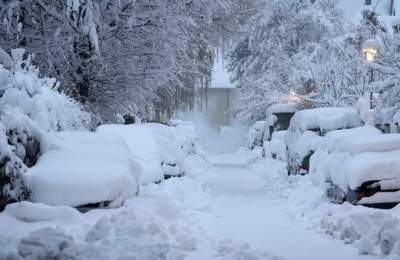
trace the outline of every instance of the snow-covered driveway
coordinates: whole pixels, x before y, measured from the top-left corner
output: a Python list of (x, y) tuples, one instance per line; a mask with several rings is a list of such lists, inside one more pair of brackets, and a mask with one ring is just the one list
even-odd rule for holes
[[(227, 155), (224, 155), (220, 163), (214, 158), (215, 165), (207, 171), (207, 180), (211, 199), (212, 214), (195, 216), (196, 220), (206, 231), (208, 239), (203, 242), (198, 251), (193, 253), (189, 259), (212, 259), (211, 248), (216, 241), (228, 239), (225, 243), (234, 245), (248, 243), (253, 251), (268, 252), (272, 255), (294, 260), (313, 259), (335, 260), (340, 259), (374, 259), (369, 256), (361, 256), (354, 247), (342, 244), (343, 242), (332, 239), (325, 234), (321, 234), (309, 228), (307, 222), (301, 220), (301, 216), (292, 216), (293, 212), (289, 210), (288, 206), (289, 201), (276, 194), (276, 183), (266, 183), (265, 179), (261, 178), (250, 165), (238, 164), (238, 159), (231, 155), (231, 165), (228, 164)], [(271, 170), (276, 170), (275, 168), (281, 166), (278, 162), (270, 161), (274, 165), (269, 166)]]

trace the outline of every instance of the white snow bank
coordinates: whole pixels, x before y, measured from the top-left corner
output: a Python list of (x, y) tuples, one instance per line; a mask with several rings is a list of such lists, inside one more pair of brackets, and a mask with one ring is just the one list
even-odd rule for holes
[(332, 130), (357, 127), (361, 125), (360, 117), (356, 109), (351, 108), (329, 107), (324, 108), (320, 108), (308, 109), (300, 111), (295, 114), (291, 120), (290, 124), (290, 128), (297, 128), (303, 131), (315, 129), (321, 130), (322, 132), (326, 132)]
[(15, 218), (20, 221), (28, 223), (49, 221), (62, 220), (79, 221), (81, 218), (81, 214), (75, 209), (70, 207), (64, 206), (50, 206), (40, 203), (33, 203), (26, 201), (10, 204), (4, 210), (3, 214), (11, 216)]
[(86, 132), (60, 132), (47, 134), (41, 147), (42, 155), (35, 166), (30, 169), (25, 175), (25, 181), (32, 191), (31, 198), (32, 202), (40, 202), (51, 205), (79, 206), (92, 203), (111, 202), (110, 206), (118, 206), (126, 199), (135, 195), (139, 189), (138, 185), (141, 172), (140, 166), (134, 161), (125, 143), (116, 136)]
[(342, 207), (336, 208), (323, 213), (320, 217), (320, 228), (326, 233), (336, 239), (342, 240), (347, 244), (353, 244), (357, 247), (360, 254), (365, 255), (380, 255), (391, 256), (387, 259), (399, 259), (400, 255), (400, 222), (397, 216), (398, 208), (388, 211), (377, 210), (363, 207), (355, 207), (347, 204)]
[(21, 256), (24, 259), (75, 259), (79, 258), (78, 249), (78, 245), (71, 236), (67, 235), (62, 229), (48, 228), (43, 228), (33, 232), (27, 237), (23, 238), (18, 246), (19, 257), (15, 256), (11, 258), (16, 259), (20, 259)]

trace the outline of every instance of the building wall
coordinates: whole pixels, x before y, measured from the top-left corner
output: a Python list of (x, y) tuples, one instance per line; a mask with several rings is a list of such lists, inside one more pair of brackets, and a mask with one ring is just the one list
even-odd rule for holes
[(212, 88), (204, 89), (204, 88), (200, 90), (199, 97), (199, 102), (198, 102), (200, 110), (204, 112), (207, 117), (209, 125), (217, 127), (220, 126), (227, 126), (231, 124), (232, 119), (231, 112), (234, 108), (235, 101), (237, 97), (237, 89), (233, 88)]

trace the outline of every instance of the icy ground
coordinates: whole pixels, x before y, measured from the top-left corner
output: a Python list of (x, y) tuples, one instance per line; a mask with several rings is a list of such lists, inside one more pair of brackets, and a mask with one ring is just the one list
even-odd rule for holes
[(141, 195), (126, 202), (124, 207), (116, 209), (99, 209), (82, 214), (69, 207), (52, 207), (24, 202), (10, 206), (0, 216), (0, 259), (39, 259), (44, 256), (51, 256), (55, 259), (95, 259), (180, 260), (184, 259), (195, 260), (218, 259), (228, 260), (313, 259), (335, 260), (340, 259), (380, 259), (385, 252), (391, 256), (385, 259), (398, 259), (399, 246), (394, 244), (399, 239), (398, 219), (393, 215), (399, 215), (396, 209), (385, 212), (346, 205), (334, 205), (327, 202), (322, 193), (308, 178), (287, 178), (284, 163), (268, 159), (256, 161), (247, 159), (241, 154), (210, 155), (211, 164), (196, 156), (191, 159), (192, 170), (188, 176), (168, 180), (159, 185), (150, 185), (143, 187)]

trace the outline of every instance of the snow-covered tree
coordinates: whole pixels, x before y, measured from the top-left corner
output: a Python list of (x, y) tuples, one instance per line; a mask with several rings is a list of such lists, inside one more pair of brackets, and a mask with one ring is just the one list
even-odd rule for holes
[(239, 24), (254, 10), (246, 1), (228, 0), (219, 1), (209, 0), (200, 1), (172, 0), (126, 0), (118, 1), (70, 0), (66, 1), (56, 0), (15, 1), (3, 0), (0, 4), (0, 45), (7, 50), (17, 47), (26, 48), (29, 53), (34, 53), (34, 61), (44, 75), (57, 78), (61, 83), (60, 87), (66, 93), (82, 103), (101, 121), (114, 121), (126, 114), (140, 114), (146, 118), (151, 114), (170, 113), (178, 107), (193, 103), (194, 89), (202, 82), (209, 80), (212, 64), (211, 47), (220, 43), (221, 39), (236, 32)]
[(257, 15), (253, 17), (247, 25), (246, 34), (234, 44), (229, 54), (231, 61), (230, 67), (236, 80), (241, 87), (242, 99), (240, 103), (238, 114), (239, 118), (249, 121), (259, 120), (265, 117), (265, 112), (268, 106), (279, 101), (279, 98), (292, 92), (302, 95), (310, 94), (316, 91), (315, 79), (313, 73), (314, 65), (324, 60), (322, 49), (332, 45), (346, 30), (343, 15), (336, 7), (336, 1), (326, 0), (311, 1), (307, 0), (293, 0), (285, 1), (274, 0), (265, 2), (264, 8)]

